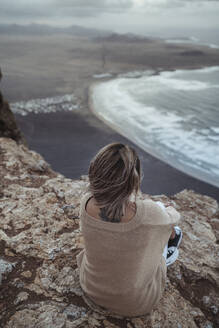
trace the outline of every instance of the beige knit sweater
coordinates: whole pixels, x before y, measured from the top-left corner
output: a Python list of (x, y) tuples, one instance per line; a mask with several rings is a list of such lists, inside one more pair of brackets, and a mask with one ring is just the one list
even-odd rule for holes
[(137, 210), (135, 215), (130, 221), (123, 223), (115, 223), (103, 221), (93, 218), (87, 213), (85, 209), (87, 202), (92, 195), (88, 193), (82, 198), (81, 207), (80, 222), (82, 233), (84, 237), (85, 247), (77, 256), (77, 262), (80, 272), (80, 283), (84, 292), (94, 303), (122, 316), (135, 316), (148, 314), (160, 299), (165, 286), (166, 274), (166, 266), (164, 257), (162, 256), (163, 250), (169, 239), (173, 227), (179, 220), (181, 215), (172, 207), (168, 207), (164, 212), (153, 200), (137, 200), (136, 204)]

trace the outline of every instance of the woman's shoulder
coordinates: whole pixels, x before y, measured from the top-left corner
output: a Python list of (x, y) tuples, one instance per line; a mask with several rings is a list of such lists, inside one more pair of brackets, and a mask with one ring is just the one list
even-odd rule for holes
[(154, 201), (151, 199), (145, 199), (140, 201), (141, 208), (141, 212), (144, 224), (157, 225), (165, 225), (174, 224), (179, 220), (180, 216), (180, 214), (171, 206), (165, 207), (164, 203)]

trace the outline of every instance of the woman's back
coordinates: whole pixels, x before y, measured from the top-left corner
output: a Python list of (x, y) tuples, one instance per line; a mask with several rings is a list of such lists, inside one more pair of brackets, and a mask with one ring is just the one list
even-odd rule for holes
[(129, 208), (124, 215), (124, 220), (118, 223), (103, 221), (99, 214), (99, 208), (92, 199), (92, 194), (88, 193), (83, 198), (81, 204), (81, 227), (85, 242), (85, 249), (79, 254), (77, 258), (80, 269), (80, 281), (82, 288), (87, 296), (94, 302), (118, 314), (128, 316), (132, 316), (144, 314), (150, 312), (152, 308), (159, 300), (164, 288), (166, 273), (166, 266), (164, 258), (162, 256), (163, 249), (171, 233), (172, 227), (180, 217), (174, 209), (169, 208), (169, 214), (162, 211), (156, 203), (150, 200), (136, 200), (136, 207)]

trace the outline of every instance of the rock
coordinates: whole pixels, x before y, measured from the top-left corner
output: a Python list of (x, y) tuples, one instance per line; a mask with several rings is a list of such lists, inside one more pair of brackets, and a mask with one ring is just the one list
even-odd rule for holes
[(36, 328), (34, 327), (43, 328), (49, 328), (47, 327), (56, 328), (66, 328), (83, 327), (87, 327), (82, 325), (87, 318), (85, 312), (77, 307), (71, 307), (64, 303), (46, 302), (40, 302), (36, 304), (29, 305), (24, 309), (19, 310), (14, 314), (12, 316), (4, 328), (15, 328), (13, 327), (22, 328)]
[(217, 212), (216, 215), (217, 217), (212, 218), (210, 222), (209, 222), (211, 225), (215, 234), (217, 240), (217, 244), (219, 244), (219, 212)]
[[(20, 143), (24, 143), (26, 146), (26, 142), (23, 135), (18, 127), (14, 116), (7, 101), (4, 100), (2, 95), (0, 91), (0, 137), (6, 137), (11, 138), (17, 142)], [(2, 77), (1, 69), (0, 70), (0, 82)]]
[(30, 295), (26, 292), (20, 292), (17, 296), (14, 302), (15, 306), (16, 305), (22, 302), (27, 300), (29, 296)]
[(7, 277), (5, 276), (12, 271), (16, 264), (17, 263), (11, 263), (0, 258), (0, 286), (1, 284), (3, 279)]
[[(183, 191), (173, 197), (178, 209), (181, 214), (183, 219), (181, 224), (184, 234), (182, 246), (180, 249), (180, 257), (175, 266), (174, 270), (169, 270), (168, 275), (171, 281), (181, 293), (183, 297), (201, 309), (207, 318), (217, 326), (219, 323), (217, 315), (212, 312), (211, 306), (219, 306), (219, 278), (218, 271), (219, 267), (218, 258), (218, 254), (219, 248), (215, 234), (210, 223), (218, 209), (218, 205), (216, 201), (209, 197), (197, 194), (191, 191)], [(182, 278), (178, 279), (179, 275)]]
[(202, 328), (218, 326), (219, 291), (217, 234), (218, 228), (218, 203), (213, 199), (186, 189), (170, 198), (164, 195), (152, 196), (142, 194), (141, 198), (149, 198), (166, 203), (172, 202), (182, 216), (181, 226), (183, 230), (183, 238), (180, 249), (180, 255), (175, 264), (168, 269), (168, 278), (164, 294), (159, 304), (150, 315), (137, 318), (130, 318), (112, 317), (105, 312), (98, 312), (98, 308), (93, 309), (85, 302), (79, 281), (79, 275), (76, 260), (76, 256), (85, 245), (79, 227), (79, 208), (81, 198), (88, 186), (88, 181), (86, 177), (76, 181), (72, 181), (53, 171), (40, 155), (27, 149), (24, 145), (18, 144), (10, 138), (0, 138), (0, 182), (2, 186), (0, 196), (0, 257), (4, 262), (4, 279), (0, 288), (0, 327), (8, 328), (17, 327), (51, 327), (55, 328), (60, 327), (105, 327), (150, 328), (163, 327)]
[(72, 304), (71, 304), (65, 308), (63, 312), (67, 315), (67, 318), (71, 321), (73, 321), (80, 318), (85, 316), (87, 311), (85, 308), (76, 306)]
[(212, 219), (211, 222), (212, 227), (217, 231), (219, 231), (219, 219)]
[(22, 276), (26, 278), (31, 278), (32, 274), (29, 270), (27, 271), (25, 271), (21, 273)]

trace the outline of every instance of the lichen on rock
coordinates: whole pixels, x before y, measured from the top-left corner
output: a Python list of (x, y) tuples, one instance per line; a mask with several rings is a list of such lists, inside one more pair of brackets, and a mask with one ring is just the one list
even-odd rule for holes
[(180, 213), (182, 217), (181, 226), (183, 230), (183, 239), (180, 249), (180, 255), (175, 264), (168, 268), (168, 277), (164, 294), (159, 304), (149, 316), (134, 318), (117, 318), (91, 309), (84, 300), (79, 280), (76, 256), (84, 246), (83, 239), (79, 227), (79, 212), (80, 200), (88, 186), (86, 176), (79, 180), (74, 181), (54, 172), (39, 154), (29, 150), (25, 146), (7, 138), (0, 138), (0, 246), (0, 269), (2, 263), (8, 267), (2, 275), (2, 280), (0, 288), (0, 327), (8, 328), (21, 327), (39, 327), (43, 328), (52, 327), (125, 327), (129, 328), (180, 327), (215, 327), (219, 326), (218, 317), (219, 300), (218, 253), (218, 204), (214, 199), (193, 192), (189, 190), (185, 190), (171, 197), (142, 195), (143, 198), (148, 197), (165, 202), (171, 201)]

